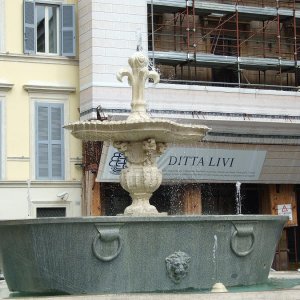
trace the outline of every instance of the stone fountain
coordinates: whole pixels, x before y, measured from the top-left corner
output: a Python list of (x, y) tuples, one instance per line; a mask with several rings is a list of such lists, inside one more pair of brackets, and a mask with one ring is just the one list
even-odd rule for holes
[(205, 126), (185, 125), (176, 123), (169, 120), (150, 118), (146, 111), (146, 105), (144, 97), (144, 88), (145, 82), (149, 77), (157, 84), (159, 80), (159, 74), (155, 71), (148, 71), (148, 58), (140, 52), (136, 52), (129, 60), (132, 71), (124, 69), (117, 73), (117, 78), (120, 82), (124, 76), (128, 76), (128, 82), (132, 87), (132, 93), (131, 112), (126, 121), (96, 121), (78, 122), (65, 126), (65, 128), (72, 130), (72, 134), (79, 139), (93, 141), (112, 141), (115, 148), (125, 155), (127, 162), (127, 168), (122, 170), (120, 178), (121, 185), (125, 190), (129, 192), (132, 199), (132, 204), (125, 209), (124, 215), (152, 215), (158, 213), (157, 209), (148, 203), (153, 192), (161, 185), (162, 179), (162, 172), (157, 168), (156, 159), (167, 149), (167, 143), (200, 142), (203, 138), (209, 129)]
[(156, 158), (164, 152), (168, 143), (182, 143), (199, 142), (209, 129), (205, 126), (185, 125), (162, 119), (153, 119), (147, 114), (144, 96), (144, 83), (150, 77), (156, 84), (159, 80), (159, 75), (154, 71), (148, 71), (148, 59), (140, 52), (136, 52), (129, 60), (132, 71), (122, 70), (116, 75), (120, 81), (126, 75), (132, 88), (132, 111), (126, 121), (86, 121), (73, 123), (65, 126), (76, 137), (84, 140), (109, 141), (127, 158), (127, 168), (121, 172), (120, 181), (123, 188), (129, 192), (132, 198), (132, 204), (126, 208), (124, 215), (111, 217), (55, 218), (0, 221), (0, 261), (10, 291), (46, 293), (56, 292), (74, 294), (175, 291), (210, 289), (216, 282), (222, 282), (225, 286), (246, 285), (263, 283), (267, 280), (278, 240), (287, 217), (254, 215), (214, 216), (167, 216), (158, 212), (156, 208), (149, 204), (149, 199), (154, 191), (161, 185), (162, 175), (156, 164)]

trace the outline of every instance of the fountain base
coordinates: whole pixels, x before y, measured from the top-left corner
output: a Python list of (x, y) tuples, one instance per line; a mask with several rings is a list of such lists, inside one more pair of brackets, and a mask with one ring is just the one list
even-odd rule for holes
[(223, 283), (219, 282), (218, 282), (214, 284), (211, 290), (212, 293), (224, 293), (228, 292), (228, 291), (224, 285)]
[[(124, 216), (108, 217), (62, 218), (33, 219), (4, 221), (0, 221), (0, 259), (8, 286), (11, 291), (38, 293), (60, 292), (71, 294), (87, 294), (104, 293), (177, 291), (189, 289), (210, 289), (216, 282), (216, 278), (227, 287), (263, 283), (267, 280), (278, 240), (287, 218), (278, 216), (247, 216), (182, 216), (128, 217)], [(218, 264), (218, 274), (215, 274), (213, 251), (215, 234), (217, 236), (219, 244), (215, 259)]]

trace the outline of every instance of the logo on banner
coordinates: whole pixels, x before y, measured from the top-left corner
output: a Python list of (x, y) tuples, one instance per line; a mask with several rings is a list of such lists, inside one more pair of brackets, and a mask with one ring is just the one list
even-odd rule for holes
[(283, 215), (288, 216), (290, 221), (293, 221), (293, 213), (292, 204), (281, 204), (283, 205), (278, 205), (277, 207), (278, 211), (278, 215)]
[(118, 152), (114, 152), (109, 162), (110, 169), (110, 173), (114, 175), (120, 175), (121, 171), (126, 167), (126, 159), (124, 155), (122, 153)]

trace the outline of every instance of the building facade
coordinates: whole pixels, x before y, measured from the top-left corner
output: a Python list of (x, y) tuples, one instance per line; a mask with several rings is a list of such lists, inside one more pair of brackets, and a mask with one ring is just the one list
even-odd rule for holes
[(79, 90), (77, 1), (52, 0), (46, 1), (0, 0), (0, 140), (0, 154), (1, 158), (0, 171), (0, 219), (54, 216), (81, 216), (81, 143), (70, 136), (61, 126), (79, 118)]
[[(141, 41), (144, 52), (148, 53), (153, 67), (160, 71), (161, 81), (155, 88), (149, 83), (147, 95), (149, 113), (154, 117), (167, 117), (184, 123), (203, 124), (211, 128), (203, 143), (185, 146), (173, 145), (160, 161), (164, 175), (164, 185), (153, 195), (152, 200), (161, 210), (176, 214), (181, 213), (237, 213), (236, 182), (241, 188), (242, 201), (240, 213), (289, 214), (290, 218), (279, 254), (286, 257), (288, 248), (290, 261), (298, 262), (299, 250), (299, 217), (300, 113), (299, 74), (300, 8), (297, 1), (253, 0), (245, 1), (125, 0), (121, 2), (104, 0), (92, 1), (78, 0), (80, 29), (79, 48), (80, 72), (80, 119), (125, 119), (130, 109), (131, 89), (125, 84), (117, 82), (115, 75), (118, 70), (128, 65), (128, 59)], [(124, 165), (124, 159), (108, 145), (88, 144), (84, 147), (85, 183), (85, 202), (91, 214), (116, 214), (121, 212), (130, 200), (117, 183), (118, 173)], [(91, 159), (91, 151), (101, 156), (99, 170), (95, 184), (98, 162)]]

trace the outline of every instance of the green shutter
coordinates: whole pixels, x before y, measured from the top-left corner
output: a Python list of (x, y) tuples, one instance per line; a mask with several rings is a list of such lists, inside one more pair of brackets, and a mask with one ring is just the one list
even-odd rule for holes
[(62, 26), (61, 30), (62, 34), (61, 39), (61, 49), (62, 55), (67, 56), (75, 56), (76, 54), (76, 50), (75, 52), (76, 47), (75, 40), (76, 42), (75, 25), (75, 5), (62, 5), (61, 8), (61, 12)]
[(52, 179), (59, 180), (64, 179), (64, 154), (63, 124), (63, 104), (37, 103), (36, 106), (36, 178), (45, 180)]
[(24, 10), (23, 14), (24, 24), (24, 53), (30, 54), (35, 53), (35, 1), (33, 0), (24, 0)]

